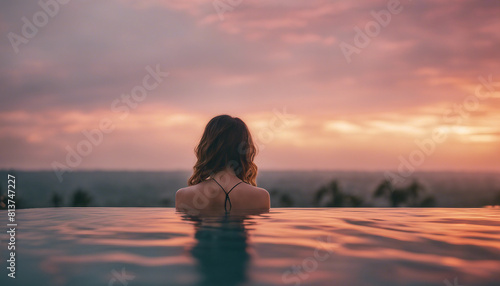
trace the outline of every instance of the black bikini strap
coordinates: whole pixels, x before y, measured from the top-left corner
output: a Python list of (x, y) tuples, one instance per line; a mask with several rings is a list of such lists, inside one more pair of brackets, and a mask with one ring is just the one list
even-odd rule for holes
[(232, 204), (230, 199), (229, 194), (235, 187), (244, 182), (242, 181), (239, 182), (231, 188), (229, 192), (225, 192), (227, 191), (219, 184), (215, 178), (212, 178), (223, 191), (225, 194), (225, 199), (224, 208), (227, 213), (227, 202), (229, 201), (230, 208), (229, 210), (233, 209), (232, 208)]

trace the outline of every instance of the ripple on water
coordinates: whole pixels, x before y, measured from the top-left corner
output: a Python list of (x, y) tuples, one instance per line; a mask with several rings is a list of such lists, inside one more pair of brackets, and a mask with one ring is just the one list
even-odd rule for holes
[[(242, 214), (226, 216), (186, 216), (170, 208), (61, 208), (57, 209), (30, 209), (18, 211), (19, 228), (18, 237), (22, 244), (18, 249), (19, 275), (14, 285), (108, 285), (123, 269), (133, 277), (133, 285), (155, 285), (163, 283), (190, 285), (295, 285), (299, 283), (305, 285), (442, 285), (445, 279), (452, 281), (457, 276), (460, 285), (497, 285), (500, 280), (500, 211), (492, 209), (379, 209), (375, 208), (309, 209), (274, 209), (264, 214)], [(0, 277), (0, 283), (4, 285), (5, 277)]]

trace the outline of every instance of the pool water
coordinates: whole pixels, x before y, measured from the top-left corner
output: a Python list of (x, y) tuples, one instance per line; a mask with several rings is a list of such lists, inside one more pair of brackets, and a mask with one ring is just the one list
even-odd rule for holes
[[(171, 208), (54, 208), (18, 210), (16, 279), (7, 278), (6, 263), (7, 255), (6, 232), (1, 233), (2, 272), (0, 285), (113, 285), (117, 286), (172, 285), (441, 285), (447, 286), (500, 285), (500, 210), (496, 209), (348, 208), (297, 209), (277, 208), (268, 213), (192, 216), (177, 212)], [(7, 221), (7, 213), (1, 210), (0, 215)]]

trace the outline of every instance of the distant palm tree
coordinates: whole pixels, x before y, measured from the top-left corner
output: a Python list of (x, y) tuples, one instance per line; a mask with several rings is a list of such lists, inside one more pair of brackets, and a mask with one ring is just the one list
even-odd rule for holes
[(73, 195), (73, 199), (72, 204), (73, 207), (86, 207), (91, 203), (92, 199), (92, 198), (88, 193), (83, 190), (79, 188), (80, 189), (77, 189)]
[(418, 197), (426, 190), (421, 184), (414, 180), (408, 186), (404, 187), (395, 188), (390, 180), (383, 180), (379, 185), (374, 192), (373, 197), (386, 197), (391, 204), (392, 207), (397, 207), (403, 204), (406, 204), (410, 206), (424, 206), (426, 207), (433, 206), (435, 202), (434, 197), (430, 196), (425, 197), (422, 201), (418, 202)]
[(294, 205), (294, 201), (291, 196), (286, 193), (284, 194), (282, 194), (280, 198), (280, 206), (283, 207), (293, 207)]
[(296, 204), (295, 203), (292, 197), (287, 193), (282, 193), (280, 190), (276, 189), (272, 189), (271, 191), (270, 189), (270, 194), (273, 206), (284, 207), (292, 207)]
[[(357, 207), (363, 205), (363, 200), (356, 196), (348, 194), (343, 193), (340, 189), (337, 180), (332, 180), (329, 184), (322, 187), (316, 191), (313, 202), (314, 205), (320, 207), (339, 207), (350, 206)], [(326, 200), (326, 204), (322, 204), (323, 199), (325, 196), (330, 198)]]
[(61, 195), (60, 195), (57, 193), (53, 193), (52, 198), (51, 196), (51, 201), (54, 207), (60, 207), (62, 203), (63, 199), (62, 199)]

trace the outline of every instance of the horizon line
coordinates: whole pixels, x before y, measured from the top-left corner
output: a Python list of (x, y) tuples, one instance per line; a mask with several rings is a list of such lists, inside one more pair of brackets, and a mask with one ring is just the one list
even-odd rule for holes
[[(325, 169), (259, 169), (259, 172), (347, 172), (370, 173), (381, 173), (390, 172), (398, 174), (398, 170), (378, 169), (329, 169), (323, 168)], [(192, 172), (192, 169), (130, 169), (86, 168), (73, 170), (68, 170), (67, 173), (82, 172), (142, 172), (146, 173), (161, 172)], [(500, 174), (500, 170), (492, 170), (486, 169), (482, 170), (452, 169), (424, 169), (422, 170), (416, 170), (410, 175), (417, 173), (495, 173)], [(55, 172), (51, 169), (40, 169), (18, 168), (0, 168), (0, 172)]]

